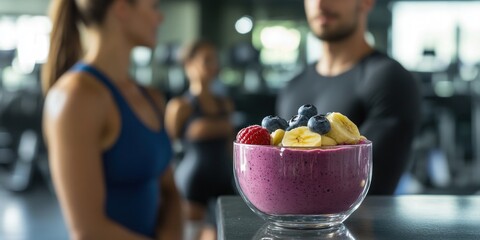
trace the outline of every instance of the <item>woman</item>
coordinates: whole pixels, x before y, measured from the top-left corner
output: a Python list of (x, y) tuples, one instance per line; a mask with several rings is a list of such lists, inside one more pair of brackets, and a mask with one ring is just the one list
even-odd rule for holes
[(207, 41), (200, 40), (194, 43), (184, 52), (184, 68), (189, 81), (189, 90), (185, 95), (174, 98), (167, 104), (166, 117), (166, 127), (173, 139), (182, 141), (185, 151), (184, 157), (179, 162), (175, 171), (175, 179), (180, 192), (186, 200), (184, 207), (189, 224), (189, 229), (194, 231), (185, 232), (197, 239), (212, 239), (215, 235), (214, 227), (204, 224), (208, 203), (220, 195), (233, 194), (231, 149), (233, 132), (233, 128), (230, 122), (230, 116), (233, 111), (233, 105), (227, 98), (218, 96), (212, 93), (211, 85), (219, 70), (217, 55), (214, 45)]
[[(162, 97), (158, 92), (140, 87), (129, 76), (130, 51), (136, 46), (154, 47), (156, 42), (156, 30), (163, 17), (157, 10), (158, 0), (54, 0), (52, 7), (53, 26), (48, 60), (43, 69), (42, 81), (46, 97), (44, 113), (44, 132), (48, 148), (53, 181), (72, 239), (180, 239), (182, 228), (180, 213), (180, 199), (174, 183), (172, 170), (170, 166), (171, 146), (162, 124), (164, 104)], [(84, 23), (89, 39), (88, 48), (83, 56), (77, 23)]]

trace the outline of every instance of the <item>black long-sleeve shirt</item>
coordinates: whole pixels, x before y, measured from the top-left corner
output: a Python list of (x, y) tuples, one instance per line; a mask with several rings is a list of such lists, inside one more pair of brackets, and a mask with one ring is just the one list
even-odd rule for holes
[(322, 76), (315, 70), (316, 63), (308, 66), (304, 71), (297, 76), (278, 94), (276, 107), (277, 114), (287, 120), (297, 113), (297, 109), (304, 104), (314, 104), (320, 113), (339, 112), (345, 115), (359, 127), (360, 133), (373, 142), (373, 176), (369, 194), (393, 194), (398, 182), (408, 163), (412, 143), (421, 118), (420, 108), (421, 100), (419, 86), (414, 77), (397, 62), (386, 55), (377, 51), (374, 51), (349, 70), (336, 76)]

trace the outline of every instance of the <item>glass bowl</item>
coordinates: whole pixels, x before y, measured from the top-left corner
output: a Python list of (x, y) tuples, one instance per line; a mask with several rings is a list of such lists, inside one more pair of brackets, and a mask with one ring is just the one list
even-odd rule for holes
[(312, 148), (282, 147), (234, 143), (234, 175), (237, 188), (241, 196), (251, 210), (268, 222), (280, 227), (300, 229), (309, 229), (328, 228), (337, 226), (350, 216), (359, 206), (367, 194), (371, 182), (372, 170), (372, 144), (369, 140), (360, 144)]
[(307, 240), (325, 240), (329, 239), (342, 240), (355, 240), (355, 237), (344, 224), (340, 224), (336, 227), (329, 228), (311, 229), (306, 230), (304, 229), (291, 229), (287, 228), (279, 227), (270, 223), (266, 223), (257, 231), (252, 240), (283, 240), (287, 239), (292, 240), (296, 239)]

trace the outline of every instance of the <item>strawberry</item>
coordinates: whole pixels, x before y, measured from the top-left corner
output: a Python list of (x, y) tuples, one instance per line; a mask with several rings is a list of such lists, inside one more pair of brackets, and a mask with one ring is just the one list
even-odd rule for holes
[(271, 137), (267, 129), (262, 127), (258, 125), (254, 125), (246, 127), (240, 130), (236, 137), (236, 142), (245, 144), (262, 145), (270, 145), (271, 143)]

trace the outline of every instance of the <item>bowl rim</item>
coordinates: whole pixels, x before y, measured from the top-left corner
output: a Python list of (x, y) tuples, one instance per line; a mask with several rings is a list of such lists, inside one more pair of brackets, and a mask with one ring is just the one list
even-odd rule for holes
[(364, 140), (360, 143), (354, 144), (347, 144), (331, 146), (310, 147), (304, 146), (306, 147), (297, 147), (285, 146), (265, 145), (261, 145), (251, 144), (239, 143), (235, 141), (233, 141), (234, 146), (236, 145), (240, 146), (251, 147), (259, 147), (263, 148), (280, 149), (302, 150), (313, 150), (330, 149), (351, 148), (364, 147), (368, 146), (372, 146), (372, 141), (368, 140)]

